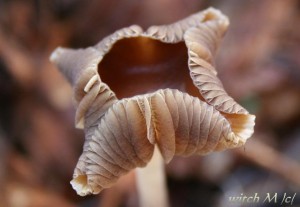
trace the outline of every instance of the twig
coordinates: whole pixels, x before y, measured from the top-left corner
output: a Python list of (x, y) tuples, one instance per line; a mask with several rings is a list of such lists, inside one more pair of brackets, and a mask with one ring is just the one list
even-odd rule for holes
[(28, 57), (26, 51), (22, 51), (22, 49), (15, 44), (7, 37), (1, 32), (0, 33), (0, 53), (10, 73), (15, 79), (22, 87), (27, 88), (32, 85), (35, 79), (34, 66), (32, 59)]
[(300, 164), (296, 161), (294, 159), (290, 158), (269, 146), (260, 141), (256, 141), (254, 137), (249, 143), (245, 151), (240, 149), (235, 151), (240, 155), (248, 159), (252, 162), (260, 166), (278, 174), (287, 180), (291, 182), (300, 186), (300, 178), (299, 174), (300, 170)]

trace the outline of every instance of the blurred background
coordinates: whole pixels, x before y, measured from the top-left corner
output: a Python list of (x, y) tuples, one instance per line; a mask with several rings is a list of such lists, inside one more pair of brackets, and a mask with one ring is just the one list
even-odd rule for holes
[[(91, 46), (117, 29), (137, 23), (145, 29), (151, 25), (171, 23), (205, 8), (212, 6), (219, 9), (229, 17), (231, 24), (219, 51), (217, 59), (217, 70), (227, 92), (257, 117), (254, 135), (243, 148), (213, 154), (202, 157), (176, 158), (167, 166), (167, 181), (171, 206), (179, 207), (224, 206), (247, 206), (246, 202), (242, 204), (230, 202), (228, 197), (245, 195), (265, 197), (267, 193), (278, 193), (278, 201), (283, 195), (294, 196), (293, 206), (300, 206), (300, 0), (266, 0), (262, 1), (246, 0), (212, 0), (208, 1), (192, 0), (109, 0), (86, 0), (0, 0), (0, 207), (46, 207), (58, 206), (62, 207), (123, 206), (137, 206), (138, 201), (133, 174), (126, 176), (112, 189), (103, 191), (100, 195), (83, 197), (77, 196), (69, 183), (76, 163), (81, 152), (84, 137), (83, 132), (74, 127), (74, 108), (72, 104), (72, 90), (68, 83), (53, 65), (49, 61), (49, 55), (58, 46), (77, 48)], [(275, 206), (280, 204), (258, 202), (250, 206)]]

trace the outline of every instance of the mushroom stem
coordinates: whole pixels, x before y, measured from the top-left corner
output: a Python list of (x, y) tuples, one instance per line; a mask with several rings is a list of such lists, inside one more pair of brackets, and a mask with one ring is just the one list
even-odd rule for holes
[(136, 178), (137, 180), (137, 187), (139, 195), (139, 202), (141, 207), (156, 207), (158, 206), (163, 207), (167, 207), (169, 206), (167, 189), (166, 185), (164, 165), (164, 161), (157, 146), (154, 148), (154, 153), (152, 158), (145, 168), (137, 168)]

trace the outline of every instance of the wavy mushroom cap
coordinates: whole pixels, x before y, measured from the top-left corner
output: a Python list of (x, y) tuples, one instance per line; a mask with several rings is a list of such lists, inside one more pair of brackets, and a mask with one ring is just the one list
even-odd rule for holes
[(228, 18), (216, 9), (210, 8), (173, 24), (160, 26), (153, 26), (145, 31), (136, 25), (119, 30), (105, 38), (96, 45), (85, 49), (75, 50), (59, 48), (52, 54), (51, 59), (60, 69), (74, 87), (74, 98), (77, 109), (76, 114), (76, 127), (84, 129), (86, 138), (83, 151), (75, 170), (72, 185), (79, 195), (98, 193), (103, 189), (109, 187), (117, 181), (119, 177), (127, 173), (134, 168), (146, 166), (152, 157), (155, 145), (157, 145), (166, 163), (170, 162), (175, 155), (188, 156), (195, 154), (202, 154), (242, 146), (253, 133), (255, 116), (250, 114), (227, 94), (221, 82), (217, 76), (217, 72), (214, 66), (214, 57), (219, 44), (229, 24)]

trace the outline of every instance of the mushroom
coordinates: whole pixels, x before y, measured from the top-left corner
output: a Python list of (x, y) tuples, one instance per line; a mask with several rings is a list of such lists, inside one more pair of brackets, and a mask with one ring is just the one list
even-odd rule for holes
[[(151, 180), (155, 180), (156, 176), (164, 183), (162, 159), (167, 164), (175, 156), (203, 155), (208, 153), (242, 146), (253, 133), (255, 116), (250, 114), (227, 94), (217, 74), (214, 64), (214, 58), (219, 43), (229, 24), (228, 18), (219, 11), (212, 7), (172, 24), (160, 26), (153, 26), (144, 31), (141, 27), (135, 25), (121, 29), (108, 36), (94, 46), (78, 50), (59, 48), (54, 51), (50, 58), (70, 82), (74, 89), (74, 99), (76, 110), (75, 126), (85, 130), (85, 141), (82, 154), (75, 169), (71, 184), (79, 195), (96, 194), (102, 190), (111, 187), (121, 176), (138, 167), (138, 177), (139, 189), (149, 189), (141, 175), (151, 172)], [(154, 196), (148, 190), (142, 190), (141, 196), (144, 203), (151, 202), (159, 202), (152, 197), (159, 196), (158, 190), (162, 190), (161, 194), (166, 197), (163, 186), (155, 187)], [(167, 205), (166, 201), (162, 201), (162, 205)]]

